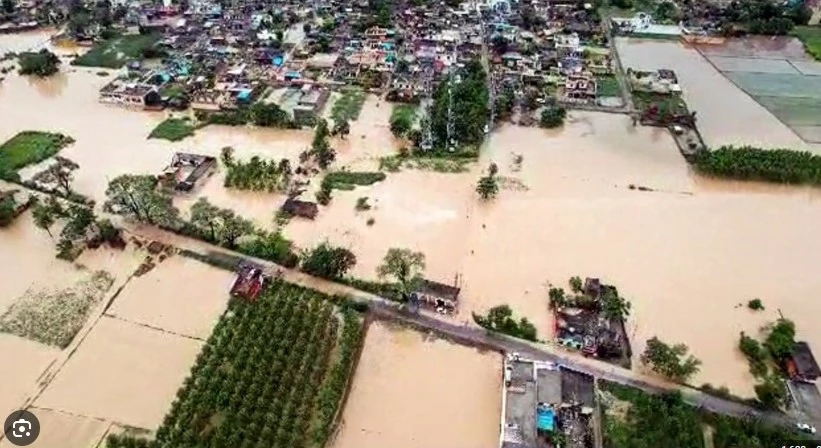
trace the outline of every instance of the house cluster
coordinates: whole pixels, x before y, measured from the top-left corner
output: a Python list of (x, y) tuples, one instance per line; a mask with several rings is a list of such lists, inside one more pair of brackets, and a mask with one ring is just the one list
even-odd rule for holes
[(502, 407), (500, 448), (586, 448), (594, 446), (595, 433), (596, 429), (593, 423), (596, 410), (596, 399), (594, 391), (594, 380), (592, 376), (574, 371), (553, 363), (525, 359), (514, 353), (507, 355), (504, 364), (503, 406)]
[(516, 2), (507, 7), (494, 8), (485, 23), (485, 29), (490, 55), (494, 85), (498, 88), (514, 92), (524, 112), (532, 111), (552, 98), (562, 103), (579, 104), (595, 104), (598, 97), (598, 80), (602, 77), (612, 76), (614, 70), (607, 36), (593, 5), (561, 0), (552, 1)]

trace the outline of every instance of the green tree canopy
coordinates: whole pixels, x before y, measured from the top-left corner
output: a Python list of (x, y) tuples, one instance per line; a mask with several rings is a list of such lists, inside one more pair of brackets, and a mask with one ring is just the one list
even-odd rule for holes
[(425, 268), (425, 257), (423, 253), (401, 248), (390, 248), (385, 256), (381, 265), (377, 268), (377, 272), (380, 278), (393, 277), (399, 284), (403, 298), (407, 298), (408, 295), (421, 279), (421, 275)]
[(641, 361), (655, 372), (676, 381), (685, 381), (698, 372), (701, 361), (691, 355), (688, 355), (688, 347), (684, 344), (669, 345), (663, 342), (654, 336), (647, 341), (647, 345), (645, 350), (641, 356)]
[(788, 358), (794, 349), (795, 343), (795, 324), (790, 320), (784, 318), (777, 320), (771, 329), (769, 334), (765, 340), (764, 345), (775, 360), (781, 362)]
[(20, 68), (19, 73), (22, 75), (34, 75), (40, 77), (49, 77), (59, 71), (60, 60), (57, 56), (46, 49), (43, 49), (38, 52), (30, 52), (22, 53), (19, 58)]
[(477, 192), (483, 200), (487, 200), (495, 197), (498, 193), (499, 189), (498, 182), (495, 176), (487, 175), (480, 178), (477, 185), (476, 190)]
[(356, 257), (351, 251), (345, 248), (333, 247), (328, 242), (323, 242), (305, 255), (302, 264), (302, 270), (312, 275), (328, 279), (338, 279), (343, 277), (356, 263)]
[(148, 175), (135, 175), (125, 174), (111, 180), (106, 191), (106, 201), (103, 208), (110, 212), (124, 215), (150, 224), (169, 225), (174, 225), (178, 223), (179, 210), (173, 205), (171, 196), (157, 190), (158, 179), (154, 176)]

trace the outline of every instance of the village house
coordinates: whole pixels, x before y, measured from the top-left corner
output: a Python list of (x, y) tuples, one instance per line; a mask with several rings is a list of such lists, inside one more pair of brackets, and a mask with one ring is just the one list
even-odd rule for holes
[(458, 308), (458, 298), (461, 288), (425, 279), (423, 279), (415, 290), (411, 295), (411, 302), (437, 311), (441, 313), (448, 314), (455, 312)]

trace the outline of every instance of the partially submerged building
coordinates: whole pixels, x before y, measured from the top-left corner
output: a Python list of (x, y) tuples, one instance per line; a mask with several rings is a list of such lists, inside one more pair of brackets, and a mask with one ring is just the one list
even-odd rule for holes
[(288, 197), (281, 207), (281, 210), (291, 216), (296, 216), (312, 220), (315, 219), (318, 214), (319, 209), (316, 203), (297, 199), (292, 197)]
[(796, 342), (792, 353), (787, 361), (787, 371), (793, 380), (811, 383), (815, 382), (821, 374), (821, 370), (807, 342), (802, 341)]
[(266, 282), (266, 278), (261, 267), (251, 263), (244, 263), (238, 267), (237, 273), (237, 277), (232, 285), (230, 289), (230, 295), (236, 297), (251, 301), (256, 301)]
[(187, 192), (192, 190), (195, 186), (197, 181), (209, 175), (216, 166), (216, 158), (211, 156), (189, 153), (178, 152), (173, 155), (171, 163), (163, 172), (160, 178), (162, 184), (176, 191)]

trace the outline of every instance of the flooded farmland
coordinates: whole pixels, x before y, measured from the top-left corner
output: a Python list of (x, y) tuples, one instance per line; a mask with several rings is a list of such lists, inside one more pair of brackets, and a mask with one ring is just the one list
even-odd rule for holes
[(501, 405), (502, 375), (502, 359), (497, 353), (483, 353), (441, 340), (427, 340), (418, 332), (375, 323), (370, 326), (337, 435), (331, 446), (335, 448), (371, 448), (384, 447), (401, 448), (424, 447), (477, 448), (498, 446)]

